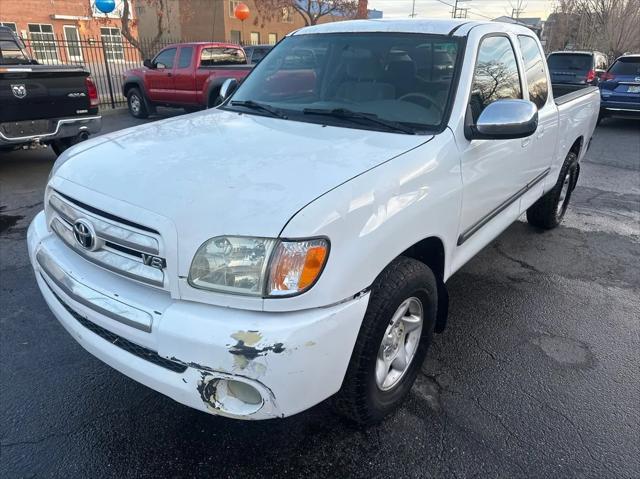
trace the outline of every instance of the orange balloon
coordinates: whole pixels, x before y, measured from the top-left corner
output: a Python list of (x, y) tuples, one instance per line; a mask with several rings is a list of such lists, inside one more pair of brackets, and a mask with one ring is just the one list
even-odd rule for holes
[(239, 3), (236, 7), (234, 11), (234, 16), (238, 19), (242, 21), (246, 20), (250, 15), (250, 11), (247, 5), (243, 3)]

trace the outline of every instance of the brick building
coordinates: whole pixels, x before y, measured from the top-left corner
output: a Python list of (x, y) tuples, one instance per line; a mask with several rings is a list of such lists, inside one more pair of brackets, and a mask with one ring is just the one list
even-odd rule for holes
[[(230, 41), (234, 43), (253, 44), (274, 44), (290, 32), (305, 26), (303, 18), (292, 9), (282, 9), (272, 14), (267, 18), (259, 16), (253, 0), (164, 0), (161, 19), (158, 15), (158, 6), (139, 1), (136, 8), (140, 38), (155, 38), (159, 33), (161, 38), (187, 41)], [(234, 13), (235, 7), (240, 3), (246, 3), (251, 13), (250, 17), (243, 22), (235, 18)], [(328, 15), (320, 19), (320, 23), (343, 20), (341, 16)]]
[[(106, 55), (107, 59), (113, 61), (124, 60), (124, 42), (121, 33), (121, 2), (116, 2), (120, 6), (110, 14), (106, 15), (96, 10), (92, 0), (0, 0), (0, 24), (9, 27), (24, 39), (36, 59), (45, 63), (88, 62), (87, 56), (95, 53), (91, 47), (100, 42), (104, 43), (104, 50), (100, 48), (99, 55), (101, 60)], [(133, 34), (138, 34), (135, 20), (130, 28)], [(129, 0), (131, 6), (135, 5), (134, 0)], [(136, 15), (132, 9), (132, 18)]]

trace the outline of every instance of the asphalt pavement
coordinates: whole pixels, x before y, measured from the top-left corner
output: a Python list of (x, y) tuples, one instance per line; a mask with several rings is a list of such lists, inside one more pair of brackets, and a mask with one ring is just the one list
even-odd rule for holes
[[(0, 154), (0, 477), (284, 477), (546, 477), (639, 478), (640, 466), (640, 121), (607, 120), (597, 129), (563, 225), (549, 233), (536, 230), (522, 220), (514, 224), (448, 281), (451, 304), (448, 329), (436, 338), (410, 397), (397, 413), (378, 426), (362, 430), (333, 415), (326, 403), (291, 418), (261, 422), (242, 422), (207, 415), (181, 405), (121, 375), (85, 352), (61, 327), (44, 304), (27, 258), (25, 236), (29, 221), (42, 207), (43, 189), (55, 156), (47, 149)], [(105, 132), (141, 123), (123, 112), (105, 116)]]

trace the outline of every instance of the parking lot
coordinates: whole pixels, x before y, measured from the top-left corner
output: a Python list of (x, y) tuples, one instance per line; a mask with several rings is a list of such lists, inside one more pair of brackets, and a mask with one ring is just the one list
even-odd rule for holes
[[(519, 220), (448, 281), (451, 303), (448, 330), (437, 336), (412, 393), (399, 411), (379, 426), (359, 429), (334, 416), (327, 403), (288, 419), (243, 423), (191, 410), (119, 374), (84, 351), (59, 325), (40, 296), (26, 253), (26, 228), (41, 207), (44, 187), (55, 156), (49, 149), (14, 152), (0, 155), (0, 477), (250, 477), (263, 476), (358, 477), (554, 477), (640, 478), (640, 122), (610, 119), (598, 126), (564, 223), (552, 232), (541, 232)], [(104, 132), (142, 123), (122, 111), (106, 115)]]

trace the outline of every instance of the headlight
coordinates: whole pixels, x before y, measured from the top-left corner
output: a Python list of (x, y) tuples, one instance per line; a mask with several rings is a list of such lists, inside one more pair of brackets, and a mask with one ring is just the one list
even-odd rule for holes
[(326, 262), (329, 250), (328, 240), (316, 239), (297, 241), (280, 240), (264, 238), (222, 236), (210, 239), (199, 248), (192, 262), (189, 274), (189, 283), (194, 287), (214, 291), (266, 297), (295, 295), (303, 292), (310, 288), (318, 279)]

